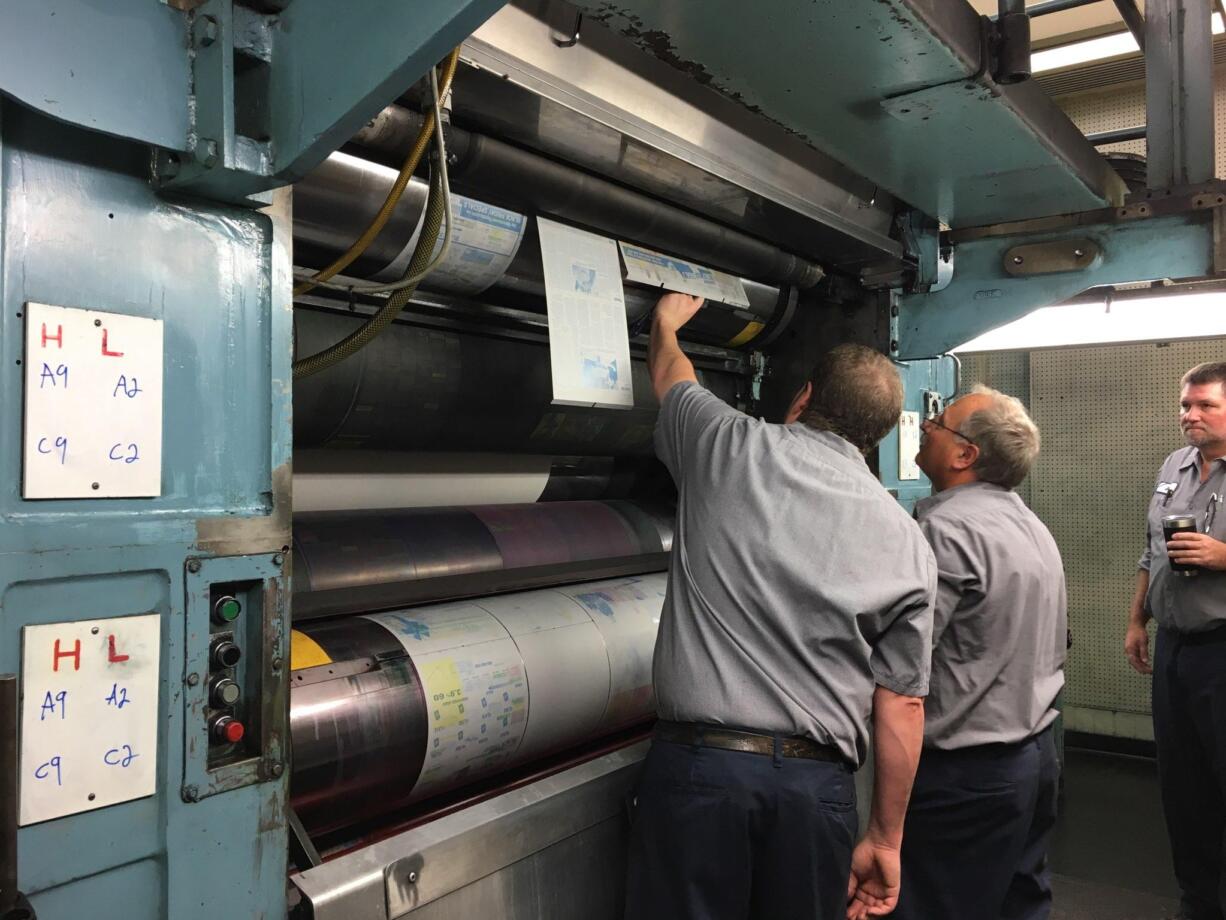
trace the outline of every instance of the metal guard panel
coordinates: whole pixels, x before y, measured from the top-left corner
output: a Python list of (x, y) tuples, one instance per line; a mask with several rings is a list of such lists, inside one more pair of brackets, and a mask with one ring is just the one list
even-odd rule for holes
[(589, 14), (626, 34), (646, 50), (776, 122), (910, 204), (956, 228), (1091, 209), (1121, 202), (1125, 187), (1076, 128), (1036, 85), (999, 86), (981, 71), (982, 22), (962, 0), (821, 0), (764, 6), (729, 0), (660, 4), (647, 0), (588, 3)]
[(311, 905), (314, 920), (361, 920), (399, 917), (622, 813), (650, 743), (642, 742), (595, 759), (338, 858), (290, 878)]

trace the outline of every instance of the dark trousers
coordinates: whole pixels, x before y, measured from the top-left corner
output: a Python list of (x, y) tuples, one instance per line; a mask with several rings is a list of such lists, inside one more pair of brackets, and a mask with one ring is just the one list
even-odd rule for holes
[(1056, 820), (1059, 768), (1053, 735), (1049, 728), (1021, 744), (984, 746), (953, 751), (925, 750), (922, 755), (905, 824), (902, 857), (902, 891), (894, 919), (909, 920), (1047, 920), (1051, 910), (1050, 874), (1047, 863), (1048, 838)]
[(1220, 634), (1214, 637), (1186, 636), (1159, 628), (1155, 650), (1152, 705), (1161, 790), (1176, 875), (1182, 891), (1182, 913), (1190, 920), (1222, 920), (1226, 909), (1226, 872), (1223, 868), (1226, 803), (1226, 639)]
[(853, 774), (842, 764), (676, 744), (656, 740), (652, 744), (641, 775), (631, 833), (627, 887), (626, 920), (793, 920), (841, 920), (845, 916), (850, 864), (857, 823)]

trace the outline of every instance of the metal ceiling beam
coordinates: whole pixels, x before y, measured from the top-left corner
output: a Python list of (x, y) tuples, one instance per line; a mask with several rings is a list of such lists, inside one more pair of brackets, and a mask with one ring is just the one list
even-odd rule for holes
[(1148, 0), (1146, 12), (1146, 83), (1148, 184), (1150, 188), (1161, 189), (1198, 184), (1213, 178), (1215, 169), (1214, 131), (1215, 114), (1212, 68), (1211, 0)]
[(1146, 46), (1145, 35), (1145, 17), (1138, 7), (1135, 0), (1114, 0), (1115, 5), (1123, 20), (1137, 42), (1143, 54)]

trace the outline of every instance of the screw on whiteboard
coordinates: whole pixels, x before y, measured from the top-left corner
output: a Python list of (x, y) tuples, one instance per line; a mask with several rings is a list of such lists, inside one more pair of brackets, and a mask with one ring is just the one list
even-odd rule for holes
[(101, 319), (95, 319), (93, 324), (97, 327), (101, 327), (102, 323)]
[(91, 486), (92, 490), (97, 490), (100, 488), (100, 484), (97, 482), (93, 482)]
[(99, 627), (92, 627), (91, 630), (91, 634), (95, 635), (99, 634), (100, 630)]
[(96, 799), (96, 795), (94, 793), (90, 793), (87, 797), (89, 801), (93, 801)]
[(189, 572), (195, 573), (199, 572), (201, 568), (201, 564), (199, 560), (190, 560), (187, 565)]
[(273, 564), (277, 566), (281, 566), (284, 561), (284, 557), (280, 554), (275, 554), (272, 559)]
[(417, 882), (418, 876), (417, 871), (410, 871), (407, 876), (407, 879), (410, 884), (414, 884)]
[(181, 795), (184, 802), (190, 803), (197, 802), (199, 798), (199, 792), (197, 786), (193, 785), (188, 785), (182, 789)]
[(188, 675), (186, 679), (186, 682), (189, 687), (194, 687), (198, 685), (200, 679), (197, 673), (193, 672)]

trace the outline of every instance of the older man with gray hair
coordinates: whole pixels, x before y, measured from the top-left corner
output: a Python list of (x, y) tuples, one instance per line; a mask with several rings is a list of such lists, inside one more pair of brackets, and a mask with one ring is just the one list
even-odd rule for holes
[(1050, 533), (1013, 491), (1026, 476), (1040, 449), (1039, 432), (1019, 400), (980, 386), (925, 423), (917, 462), (932, 481), (935, 494), (917, 505), (917, 518), (934, 551), (939, 573), (930, 692), (927, 701), (923, 751), (906, 820), (902, 854), (903, 888), (895, 917), (905, 920), (988, 920), (1048, 918), (1051, 904), (1046, 842), (1055, 821), (1059, 768), (1051, 727), (1058, 715), (1053, 705), (1062, 686), (1067, 633), (1066, 588), (1061, 556)]

